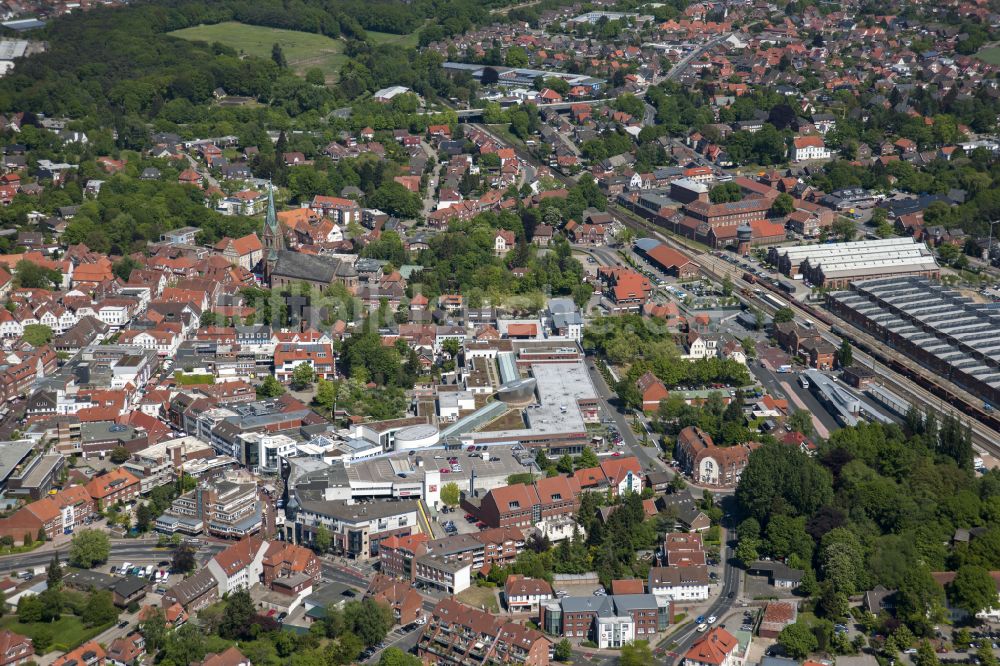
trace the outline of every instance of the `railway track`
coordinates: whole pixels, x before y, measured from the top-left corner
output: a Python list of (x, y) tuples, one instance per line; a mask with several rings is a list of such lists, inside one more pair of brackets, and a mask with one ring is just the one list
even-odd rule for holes
[[(743, 272), (713, 255), (676, 238), (664, 234), (652, 224), (621, 212), (615, 206), (618, 220), (634, 229), (653, 234), (660, 240), (688, 256), (708, 275), (718, 280), (728, 277), (744, 298), (770, 315), (777, 309), (771, 302), (753, 294), (752, 288), (759, 287), (811, 320), (829, 342), (837, 342), (845, 336), (858, 351), (855, 355), (862, 362), (875, 370), (884, 385), (917, 406), (943, 413), (958, 411), (967, 416), (974, 442), (981, 450), (995, 456), (1000, 456), (1000, 417), (983, 409), (981, 400), (964, 390), (940, 379), (918, 364), (861, 330), (824, 309), (792, 299), (768, 280), (750, 283), (743, 279)], [(886, 372), (880, 372), (881, 365)]]
[[(809, 317), (827, 341), (836, 342), (845, 336), (858, 351), (855, 356), (873, 368), (884, 367), (886, 372), (877, 372), (883, 384), (919, 407), (945, 413), (950, 409), (968, 416), (975, 446), (993, 456), (1000, 457), (1000, 417), (983, 409), (981, 400), (949, 382), (943, 381), (918, 364), (847, 322), (818, 307), (793, 299), (768, 281), (759, 281), (752, 284), (743, 279), (741, 270), (681, 238), (666, 234), (662, 228), (612, 203), (607, 209), (617, 221), (632, 229), (654, 237), (689, 257), (707, 275), (721, 281), (725, 277), (730, 278), (736, 292), (766, 313), (773, 314), (776, 307), (752, 293), (755, 286), (765, 289), (792, 308)], [(516, 154), (527, 163), (537, 163), (533, 156), (517, 146), (513, 146), (483, 125), (474, 124), (502, 144), (514, 148)], [(554, 177), (567, 186), (575, 184), (576, 180), (553, 170)]]

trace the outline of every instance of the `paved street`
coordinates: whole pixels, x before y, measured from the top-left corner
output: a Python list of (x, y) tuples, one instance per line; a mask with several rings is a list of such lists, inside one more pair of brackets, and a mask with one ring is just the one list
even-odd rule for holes
[[(740, 585), (742, 570), (736, 566), (732, 548), (726, 542), (720, 554), (723, 565), (722, 583), (719, 587), (719, 595), (703, 613), (705, 617), (715, 616), (720, 619), (727, 615), (736, 603), (740, 594)], [(689, 626), (676, 635), (671, 636), (666, 643), (677, 643), (670, 652), (657, 651), (657, 656), (665, 658), (662, 663), (668, 665), (673, 664), (683, 659), (685, 653), (702, 634), (697, 631), (697, 625), (693, 621)], [(728, 532), (724, 532), (723, 539), (727, 538)]]

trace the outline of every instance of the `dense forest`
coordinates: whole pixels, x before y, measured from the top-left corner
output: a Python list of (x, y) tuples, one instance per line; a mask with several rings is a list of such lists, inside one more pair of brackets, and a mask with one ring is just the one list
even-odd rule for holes
[[(984, 595), (976, 584), (989, 579), (988, 571), (1000, 568), (1000, 473), (994, 470), (977, 477), (972, 470), (973, 451), (969, 431), (953, 416), (938, 417), (911, 412), (904, 427), (863, 424), (833, 432), (814, 457), (778, 443), (766, 444), (751, 454), (749, 465), (742, 475), (736, 497), (744, 518), (737, 529), (737, 557), (746, 563), (766, 555), (807, 571), (800, 590), (811, 598), (811, 608), (826, 625), (818, 624), (828, 642), (832, 625), (848, 616), (848, 599), (879, 584), (897, 592), (895, 618), (866, 618), (884, 637), (902, 630), (917, 636), (933, 636), (935, 625), (945, 620), (945, 603), (973, 614), (996, 602), (995, 588), (991, 582)], [(958, 571), (962, 575), (944, 593), (930, 575), (936, 571)], [(970, 542), (953, 542), (956, 529), (983, 527)]]
[[(412, 3), (341, 1), (252, 2), (245, 0), (205, 3), (184, 0), (168, 0), (119, 8), (100, 8), (55, 19), (38, 34), (49, 46), (44, 54), (21, 61), (14, 71), (0, 82), (0, 110), (63, 115), (86, 121), (89, 126), (113, 126), (127, 134), (134, 123), (185, 110), (187, 104), (197, 106), (210, 101), (214, 88), (223, 87), (230, 94), (247, 96), (274, 103), (291, 115), (322, 109), (337, 101), (348, 101), (357, 95), (390, 84), (402, 84), (432, 92), (429, 83), (441, 76), (439, 61), (423, 62), (412, 52), (392, 46), (379, 46), (366, 42), (366, 29), (402, 34), (417, 30), (434, 17), (447, 17), (440, 22), (430, 22), (441, 35), (458, 33), (487, 18), (489, 4), (463, 0), (418, 0)], [(234, 50), (218, 44), (193, 44), (164, 34), (182, 28), (233, 20), (255, 25), (312, 32), (347, 39), (347, 54), (352, 57), (340, 75), (344, 85), (333, 88), (311, 85), (266, 58), (239, 58)]]

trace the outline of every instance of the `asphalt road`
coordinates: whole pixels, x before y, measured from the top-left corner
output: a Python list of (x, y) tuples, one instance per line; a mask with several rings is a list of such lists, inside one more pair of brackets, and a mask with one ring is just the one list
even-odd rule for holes
[[(724, 565), (720, 594), (704, 614), (705, 618), (714, 616), (720, 620), (732, 609), (740, 592), (741, 569), (736, 566), (733, 558), (732, 549), (727, 542), (724, 552), (721, 554)], [(696, 624), (692, 622), (690, 626), (677, 635), (671, 637), (669, 641), (675, 643), (674, 648), (663, 656), (663, 664), (668, 665), (683, 660), (684, 655), (697, 640), (705, 634), (698, 633)]]
[(614, 398), (617, 402), (615, 395), (608, 386), (593, 360), (588, 358), (587, 367), (597, 392), (599, 400), (600, 412), (613, 420), (624, 441), (625, 447), (631, 454), (638, 458), (644, 470), (665, 470), (672, 475), (673, 471), (657, 457), (657, 449), (652, 446), (647, 447), (642, 445), (632, 430), (631, 423), (616, 405), (611, 404), (610, 400)]
[(820, 423), (828, 432), (832, 432), (840, 427), (830, 413), (815, 397), (808, 389), (802, 389), (797, 382), (797, 373), (776, 374), (769, 370), (760, 366), (759, 361), (748, 361), (749, 367), (754, 375), (772, 396), (789, 398), (789, 410), (793, 411), (799, 407), (788, 395), (789, 391), (780, 383), (786, 383), (796, 397), (804, 403), (807, 409)]
[[(112, 546), (109, 562), (118, 562), (131, 561), (137, 564), (142, 563), (154, 564), (159, 561), (172, 558), (171, 550), (156, 547), (155, 543), (136, 544), (130, 540), (112, 540)], [(29, 553), (4, 556), (0, 557), (0, 571), (16, 571), (49, 564), (54, 553), (58, 552), (61, 561), (68, 561), (69, 544), (54, 550), (50, 549), (40, 550)], [(205, 560), (224, 549), (224, 544), (203, 541), (197, 550), (197, 557), (201, 560)]]

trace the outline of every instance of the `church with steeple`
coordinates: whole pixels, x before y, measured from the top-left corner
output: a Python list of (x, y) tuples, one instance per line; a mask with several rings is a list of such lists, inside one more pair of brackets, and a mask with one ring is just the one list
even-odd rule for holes
[(277, 217), (274, 200), (273, 187), (269, 182), (268, 187), (268, 202), (262, 238), (264, 249), (264, 257), (263, 276), (266, 283), (270, 284), (273, 270), (276, 266), (279, 253), (284, 247), (283, 237)]
[(303, 283), (320, 288), (325, 288), (336, 282), (343, 284), (352, 292), (357, 288), (357, 273), (352, 263), (329, 255), (317, 255), (298, 252), (284, 248), (284, 238), (275, 208), (273, 189), (269, 187), (267, 208), (262, 236), (262, 244), (264, 249), (263, 266), (263, 280), (272, 288), (279, 288), (290, 285)]

